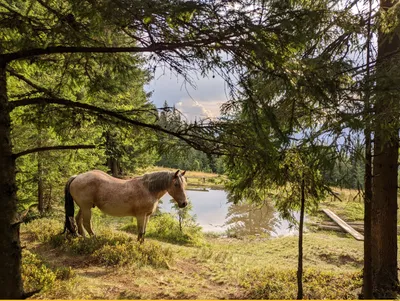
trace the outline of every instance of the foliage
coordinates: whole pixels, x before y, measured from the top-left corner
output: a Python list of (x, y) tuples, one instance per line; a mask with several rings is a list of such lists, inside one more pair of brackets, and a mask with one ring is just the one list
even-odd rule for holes
[[(198, 245), (204, 244), (204, 239), (203, 235), (201, 231), (201, 227), (193, 222), (192, 218), (188, 218), (190, 222), (185, 221), (183, 224), (182, 231), (180, 229), (179, 221), (170, 214), (168, 213), (161, 213), (151, 217), (146, 230), (146, 237), (150, 238), (154, 238), (162, 240), (169, 242), (181, 244)], [(133, 223), (125, 226), (122, 229), (129, 232), (137, 233), (136, 219)]]
[(54, 237), (59, 236), (61, 237), (60, 233), (61, 233), (63, 228), (63, 224), (58, 220), (51, 218), (39, 218), (41, 219), (36, 219), (30, 222), (23, 226), (26, 231), (32, 234), (36, 240), (46, 243), (54, 239)]
[[(137, 168), (152, 164), (156, 158), (156, 153), (149, 146), (153, 136), (138, 129), (128, 129), (118, 125), (111, 126), (103, 117), (88, 116), (85, 112), (75, 112), (74, 117), (69, 120), (65, 120), (66, 109), (52, 106), (40, 106), (29, 110), (21, 108), (15, 109), (12, 114), (13, 128), (12, 135), (15, 153), (38, 147), (59, 145), (93, 145), (94, 150), (84, 150), (56, 151), (41, 152), (24, 156), (17, 160), (17, 184), (21, 189), (17, 192), (20, 206), (37, 202), (39, 185), (43, 191), (43, 200), (46, 210), (61, 200), (65, 183), (70, 176), (92, 169), (115, 170), (110, 161), (115, 160), (121, 169), (117, 174), (132, 172)], [(135, 65), (132, 72), (125, 73), (124, 77), (118, 76), (110, 78), (107, 86), (99, 87), (94, 91), (89, 91), (85, 85), (89, 85), (92, 80), (84, 80), (81, 74), (76, 76), (82, 80), (69, 91), (59, 91), (60, 97), (65, 97), (72, 93), (78, 98), (99, 106), (108, 107), (110, 102), (114, 103), (113, 108), (117, 110), (128, 110), (152, 108), (147, 99), (148, 95), (143, 90), (143, 86), (150, 78)], [(66, 65), (64, 70), (45, 69), (41, 71), (40, 66), (33, 64), (29, 73), (23, 73), (25, 65), (13, 67), (15, 74), (23, 74), (36, 82), (41, 81), (42, 85), (58, 85), (53, 80), (62, 77), (60, 73), (69, 71), (70, 65)], [(33, 87), (18, 78), (10, 77), (9, 82), (9, 93), (13, 95), (21, 92), (32, 93)], [(93, 71), (100, 77), (102, 72), (108, 72), (111, 66), (93, 66)], [(54, 73), (52, 78), (44, 77), (44, 73)], [(109, 91), (111, 85), (116, 85), (119, 89)], [(138, 65), (139, 61), (132, 59), (131, 63)], [(84, 67), (74, 66), (76, 72)]]
[(43, 263), (38, 257), (37, 255), (26, 250), (23, 250), (22, 255), (22, 277), (24, 285), (24, 290), (28, 292), (39, 290), (44, 290), (48, 289), (52, 286), (55, 281), (57, 277), (57, 273), (55, 273), (45, 265)]
[(169, 268), (169, 264), (173, 262), (172, 250), (161, 247), (158, 243), (147, 242), (141, 245), (136, 243), (129, 243), (111, 245), (107, 244), (94, 252), (93, 257), (96, 262), (107, 265), (125, 265), (134, 263), (139, 266), (144, 266), (149, 265), (158, 268)]
[(285, 186), (281, 187), (279, 194), (274, 198), (276, 199), (275, 204), (277, 209), (283, 217), (294, 222), (295, 220), (292, 215), (295, 210), (300, 211), (301, 187), (304, 183), (306, 205), (305, 209), (310, 212), (315, 210), (318, 206), (319, 202), (324, 198), (326, 191), (325, 183), (320, 171), (323, 168), (327, 167), (321, 164), (319, 160), (327, 160), (326, 153), (323, 153), (323, 156), (317, 157), (316, 152), (310, 151), (307, 148), (303, 153), (292, 149), (287, 151), (286, 156), (280, 166), (287, 182)]
[[(154, 242), (148, 242), (144, 245), (139, 245), (133, 237), (125, 233), (104, 228), (100, 228), (98, 232), (98, 236), (86, 238), (80, 237), (67, 239), (64, 235), (60, 235), (61, 223), (52, 219), (46, 218), (42, 218), (33, 221), (26, 225), (26, 231), (34, 235), (35, 239), (41, 242), (69, 253), (79, 255), (89, 255), (93, 263), (98, 263), (108, 265), (118, 265), (135, 264), (139, 266), (150, 265), (156, 267), (169, 267), (169, 263), (173, 262), (173, 257), (170, 249), (162, 247), (158, 244)], [(56, 272), (60, 278), (67, 277), (71, 273), (67, 270), (61, 270)]]
[[(282, 269), (278, 270), (272, 269), (254, 269), (241, 276), (240, 284), (247, 290), (246, 298), (251, 299), (271, 299), (275, 300), (282, 299), (295, 299), (297, 294), (296, 277), (296, 271)], [(362, 274), (358, 272), (354, 273), (340, 273), (336, 272), (320, 271), (313, 269), (306, 269), (304, 272), (304, 299), (358, 299), (356, 289), (361, 287)]]
[[(175, 138), (172, 139), (164, 137), (159, 137), (161, 143), (160, 143), (158, 147), (160, 154), (160, 158), (157, 162), (157, 165), (166, 167), (183, 169), (184, 170), (212, 172), (222, 174), (224, 171), (222, 158), (214, 155), (207, 154), (201, 151), (185, 146), (180, 143), (179, 139)], [(174, 130), (178, 130), (182, 125), (182, 119), (184, 118), (174, 105), (171, 109), (166, 100), (165, 102), (158, 121), (161, 126)]]
[(172, 199), (171, 198), (170, 202), (172, 205), (172, 207), (176, 213), (176, 216), (179, 223), (179, 229), (182, 233), (183, 232), (183, 228), (187, 228), (199, 226), (196, 223), (196, 215), (192, 216), (190, 213), (194, 207), (188, 198), (188, 204), (185, 208), (180, 208), (176, 202)]

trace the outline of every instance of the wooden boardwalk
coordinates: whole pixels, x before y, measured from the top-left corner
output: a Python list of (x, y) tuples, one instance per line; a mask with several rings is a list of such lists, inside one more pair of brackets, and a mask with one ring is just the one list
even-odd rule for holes
[(326, 214), (335, 222), (344, 230), (350, 234), (357, 240), (364, 240), (364, 236), (358, 232), (349, 225), (329, 209), (322, 209), (322, 211)]

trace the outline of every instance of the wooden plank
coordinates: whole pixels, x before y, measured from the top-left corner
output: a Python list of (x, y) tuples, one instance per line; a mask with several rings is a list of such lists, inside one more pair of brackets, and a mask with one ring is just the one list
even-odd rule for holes
[(364, 240), (364, 236), (355, 230), (349, 225), (329, 209), (322, 209), (322, 211), (326, 214), (334, 221), (343, 229), (354, 237), (355, 239), (360, 240)]

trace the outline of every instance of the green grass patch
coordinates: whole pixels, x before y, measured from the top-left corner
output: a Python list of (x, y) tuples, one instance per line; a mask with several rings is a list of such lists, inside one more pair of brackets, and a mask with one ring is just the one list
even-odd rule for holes
[(157, 268), (162, 267), (167, 268), (173, 260), (172, 251), (167, 247), (162, 247), (159, 243), (148, 241), (141, 245), (137, 242), (135, 237), (126, 233), (103, 227), (99, 228), (97, 236), (87, 237), (66, 238), (66, 235), (61, 235), (59, 230), (61, 223), (50, 219), (38, 219), (30, 223), (25, 226), (25, 231), (32, 234), (37, 240), (54, 248), (58, 248), (70, 254), (83, 255), (89, 256), (92, 262), (107, 265), (121, 265), (134, 264), (138, 266), (144, 266), (149, 265)]
[[(362, 285), (362, 272), (340, 273), (329, 271), (320, 271), (313, 269), (305, 269), (303, 277), (303, 281), (304, 299), (358, 299), (357, 292)], [(252, 299), (296, 299), (297, 295), (297, 281), (296, 270), (260, 269), (256, 269), (245, 273), (241, 277), (240, 284), (246, 291), (245, 298)]]
[[(205, 242), (201, 227), (195, 224), (183, 224), (181, 232), (178, 220), (168, 213), (163, 213), (151, 217), (149, 222), (147, 226), (145, 238), (153, 238), (172, 243), (180, 244), (184, 244), (196, 246), (204, 245)], [(132, 223), (125, 226), (120, 229), (135, 234), (138, 234), (137, 226), (135, 218)]]
[(130, 264), (133, 262), (141, 266), (149, 265), (158, 268), (169, 268), (169, 262), (171, 262), (173, 257), (171, 249), (167, 248), (162, 248), (159, 244), (153, 243), (146, 243), (142, 245), (136, 244), (121, 244), (111, 245), (107, 244), (94, 252), (92, 257), (98, 262), (107, 265), (123, 265)]

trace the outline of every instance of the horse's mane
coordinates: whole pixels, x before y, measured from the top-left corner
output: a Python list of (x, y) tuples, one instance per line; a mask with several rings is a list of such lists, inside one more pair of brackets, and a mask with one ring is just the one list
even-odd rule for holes
[[(148, 188), (150, 192), (155, 193), (164, 190), (168, 189), (171, 184), (172, 179), (175, 173), (176, 172), (164, 171), (160, 171), (162, 172), (158, 172), (148, 173), (139, 178), (143, 183)], [(186, 183), (184, 177), (180, 177), (180, 178), (184, 185)]]

